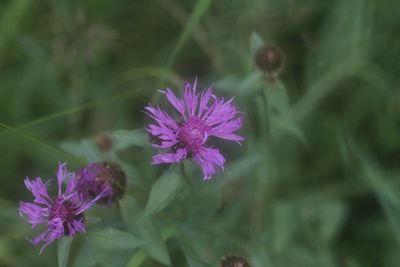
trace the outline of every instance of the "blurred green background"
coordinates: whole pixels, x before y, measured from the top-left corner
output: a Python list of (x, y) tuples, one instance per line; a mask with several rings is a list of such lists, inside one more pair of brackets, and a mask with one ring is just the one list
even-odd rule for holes
[[(225, 173), (204, 184), (198, 169), (188, 164), (190, 182), (173, 195), (174, 200), (149, 222), (138, 219), (145, 206), (153, 183), (166, 167), (148, 165), (154, 150), (134, 141), (115, 152), (127, 173), (129, 184), (127, 194), (119, 207), (95, 208), (92, 213), (95, 228), (112, 226), (121, 229), (129, 228), (130, 222), (146, 232), (153, 245), (139, 249), (108, 249), (89, 242), (82, 235), (73, 240), (69, 266), (176, 266), (216, 266), (220, 257), (228, 253), (237, 253), (246, 257), (254, 267), (327, 266), (400, 266), (400, 93), (398, 89), (400, 80), (400, 1), (347, 0), (331, 1), (307, 0), (155, 0), (151, 1), (105, 0), (68, 1), (64, 0), (2, 0), (0, 4), (0, 143), (2, 154), (0, 164), (1, 185), (0, 190), (0, 266), (57, 266), (57, 244), (52, 245), (42, 254), (25, 239), (37, 235), (17, 213), (18, 200), (32, 200), (22, 181), (26, 177), (53, 177), (57, 162), (69, 160), (72, 171), (80, 165), (64, 153), (87, 151), (100, 133), (129, 129), (142, 129), (147, 121), (142, 108), (151, 101), (167, 108), (167, 103), (158, 96), (157, 90), (170, 86), (179, 96), (183, 80), (193, 81), (197, 76), (202, 89), (213, 83), (218, 95), (234, 96), (237, 104), (247, 117), (241, 133), (247, 140), (242, 146), (220, 142), (219, 147), (228, 160)], [(285, 65), (277, 83), (266, 82), (254, 62), (254, 52), (263, 43), (277, 45), (285, 55)]]

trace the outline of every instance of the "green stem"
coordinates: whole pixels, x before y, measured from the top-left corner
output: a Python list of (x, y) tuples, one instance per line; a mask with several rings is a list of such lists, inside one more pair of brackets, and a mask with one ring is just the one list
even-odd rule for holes
[(186, 174), (185, 167), (183, 162), (181, 162), (180, 165), (180, 171), (181, 175), (186, 182), (193, 188), (194, 188), (194, 186), (192, 182)]

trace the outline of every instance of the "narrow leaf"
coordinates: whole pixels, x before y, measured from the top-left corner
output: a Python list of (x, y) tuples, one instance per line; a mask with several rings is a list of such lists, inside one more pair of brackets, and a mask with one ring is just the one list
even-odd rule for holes
[(58, 266), (61, 267), (66, 267), (68, 263), (69, 253), (70, 255), (70, 249), (73, 238), (71, 237), (64, 237), (59, 240), (58, 241), (58, 252), (57, 250), (58, 256)]
[(84, 154), (88, 162), (97, 162), (102, 160), (101, 153), (98, 147), (95, 142), (91, 139), (84, 139), (81, 141), (81, 145), (83, 149)]
[(210, 267), (210, 266), (201, 261), (195, 254), (194, 252), (189, 249), (185, 247), (182, 247), (182, 249), (189, 267)]
[(255, 55), (256, 51), (265, 44), (264, 43), (264, 42), (257, 32), (253, 31), (251, 34), (250, 39), (250, 50), (252, 55)]
[(170, 257), (164, 240), (162, 236), (154, 222), (147, 217), (143, 217), (137, 221), (136, 227), (141, 237), (145, 242), (145, 244), (143, 247), (144, 251), (151, 257), (160, 262), (166, 265), (170, 266)]
[(138, 250), (131, 258), (127, 264), (126, 267), (138, 267), (142, 265), (147, 258), (147, 257), (146, 253), (142, 250)]
[(97, 263), (104, 261), (103, 260), (107, 255), (107, 250), (98, 246), (95, 246), (91, 243), (87, 242), (83, 242), (83, 243), (79, 248), (75, 257), (74, 258), (73, 267), (91, 267), (93, 266)]
[(119, 150), (124, 149), (131, 146), (137, 146), (144, 147), (148, 146), (148, 139), (146, 134), (144, 130), (119, 130), (112, 133), (112, 136), (114, 140), (114, 146), (116, 150)]
[(163, 210), (166, 206), (172, 202), (176, 194), (183, 185), (183, 181), (182, 177), (175, 172), (167, 172), (157, 179), (157, 181), (153, 185), (150, 194), (149, 199), (146, 206), (145, 212), (145, 216), (152, 216)]
[(304, 143), (306, 142), (305, 138), (301, 130), (297, 124), (293, 115), (293, 111), (290, 105), (286, 89), (283, 84), (280, 83), (274, 86), (268, 85), (264, 88), (264, 93), (266, 101), (269, 120), (271, 124), (271, 131), (274, 136), (280, 136), (282, 133), (294, 135)]
[(143, 241), (128, 232), (112, 228), (108, 228), (106, 229), (93, 231), (86, 235), (86, 240), (91, 243), (106, 249), (109, 250), (128, 250), (136, 248), (143, 245)]

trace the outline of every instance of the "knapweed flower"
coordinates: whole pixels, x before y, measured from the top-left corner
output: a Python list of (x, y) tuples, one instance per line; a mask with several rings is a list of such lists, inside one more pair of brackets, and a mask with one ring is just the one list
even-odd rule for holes
[(216, 137), (228, 140), (239, 142), (244, 140), (244, 138), (234, 133), (242, 127), (243, 121), (243, 117), (234, 104), (232, 98), (228, 100), (215, 96), (211, 87), (199, 93), (196, 92), (196, 80), (192, 86), (190, 83), (185, 83), (183, 98), (179, 100), (169, 88), (160, 92), (164, 94), (172, 106), (176, 109), (180, 117), (177, 121), (159, 107), (155, 107), (150, 104), (145, 107), (146, 112), (156, 123), (147, 125), (147, 129), (153, 140), (153, 146), (164, 150), (164, 153), (153, 156), (152, 160), (152, 164), (175, 163), (190, 157), (201, 167), (204, 176), (203, 180), (210, 179), (219, 169), (223, 170), (225, 159), (217, 148), (207, 145), (207, 142), (210, 137)]
[(127, 182), (125, 174), (121, 168), (116, 163), (106, 162), (100, 162), (98, 163), (91, 163), (80, 169), (77, 173), (76, 181), (77, 185), (77, 190), (81, 199), (84, 200), (90, 200), (96, 198), (100, 194), (102, 195), (97, 201), (97, 203), (110, 205), (121, 198), (123, 196)]
[[(64, 236), (72, 236), (81, 232), (85, 232), (84, 218), (83, 214), (97, 199), (90, 201), (81, 201), (76, 191), (76, 181), (73, 173), (68, 173), (66, 163), (60, 163), (56, 174), (58, 185), (58, 195), (52, 198), (48, 193), (49, 180), (45, 184), (39, 176), (35, 180), (25, 179), (25, 185), (32, 193), (34, 197), (34, 203), (20, 202), (19, 209), (20, 215), (25, 218), (31, 224), (33, 229), (40, 224), (45, 224), (48, 229), (31, 241), (35, 245), (45, 242), (40, 251), (41, 254), (45, 247), (54, 241)], [(64, 181), (66, 183), (65, 190), (66, 191), (62, 192), (62, 187)]]

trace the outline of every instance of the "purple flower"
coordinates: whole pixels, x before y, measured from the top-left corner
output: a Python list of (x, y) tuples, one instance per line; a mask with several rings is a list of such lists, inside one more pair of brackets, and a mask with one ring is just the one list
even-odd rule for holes
[[(36, 245), (43, 241), (44, 243), (40, 251), (40, 254), (46, 246), (63, 236), (72, 236), (80, 232), (85, 232), (85, 228), (83, 212), (91, 206), (96, 200), (81, 202), (76, 191), (76, 181), (73, 173), (67, 171), (66, 163), (60, 163), (57, 170), (58, 193), (56, 197), (49, 196), (47, 188), (50, 182), (44, 183), (39, 176), (34, 180), (25, 179), (25, 185), (32, 193), (34, 197), (34, 203), (20, 202), (19, 209), (20, 215), (26, 219), (31, 224), (33, 229), (40, 224), (45, 224), (48, 229), (31, 241), (32, 244)], [(62, 182), (66, 182), (65, 192), (62, 193)]]
[(215, 96), (211, 87), (199, 93), (196, 92), (196, 80), (192, 86), (190, 83), (185, 83), (183, 99), (178, 99), (170, 89), (160, 92), (164, 94), (170, 103), (178, 112), (181, 118), (177, 121), (159, 107), (155, 107), (150, 104), (145, 108), (147, 114), (156, 122), (147, 126), (147, 130), (150, 134), (153, 140), (153, 146), (166, 151), (164, 153), (153, 156), (151, 164), (172, 163), (178, 162), (190, 157), (201, 167), (204, 176), (203, 180), (210, 179), (219, 169), (223, 170), (225, 159), (217, 148), (206, 145), (207, 140), (212, 136), (228, 140), (239, 142), (244, 140), (244, 138), (234, 133), (242, 127), (243, 121), (243, 117), (234, 104), (232, 98), (226, 101), (222, 98)]
[(81, 199), (86, 201), (95, 198), (101, 194), (101, 196), (97, 202), (103, 204), (110, 205), (121, 198), (124, 193), (126, 185), (126, 177), (124, 172), (117, 164), (109, 162), (102, 162), (98, 163), (91, 163), (79, 170), (76, 177), (77, 190)]

